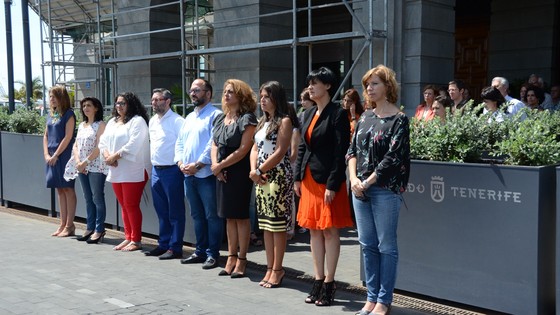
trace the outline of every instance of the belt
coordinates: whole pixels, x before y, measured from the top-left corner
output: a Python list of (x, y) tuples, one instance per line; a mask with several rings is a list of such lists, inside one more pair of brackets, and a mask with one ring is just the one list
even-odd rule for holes
[(154, 168), (160, 170), (169, 168), (178, 166), (176, 165), (154, 165)]

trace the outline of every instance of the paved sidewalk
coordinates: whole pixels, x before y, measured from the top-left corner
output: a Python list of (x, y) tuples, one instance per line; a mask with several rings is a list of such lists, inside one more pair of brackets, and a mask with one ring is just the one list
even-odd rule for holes
[[(266, 268), (263, 247), (253, 247), (249, 254), (248, 277), (239, 280), (216, 276), (220, 269), (202, 270), (199, 265), (181, 265), (178, 260), (162, 261), (152, 257), (146, 257), (140, 252), (125, 253), (112, 251), (112, 246), (122, 241), (122, 232), (109, 231), (103, 244), (93, 245), (77, 242), (74, 237), (58, 238), (49, 236), (57, 228), (57, 219), (27, 212), (0, 207), (0, 314), (205, 314), (353, 314), (363, 306), (365, 296), (359, 280), (359, 254), (355, 231), (349, 230), (343, 232), (341, 257), (336, 279), (340, 282), (335, 305), (328, 307), (318, 307), (303, 303), (311, 284), (312, 266), (307, 234), (297, 235), (296, 240), (289, 243), (285, 261), (287, 276), (279, 289), (264, 289), (258, 286)], [(397, 295), (392, 313), (397, 315), (436, 314), (475, 314), (467, 311)], [(144, 249), (151, 249), (156, 244), (155, 240), (143, 237)], [(79, 234), (83, 231), (84, 224), (77, 224)], [(185, 254), (192, 253), (192, 248), (185, 247)], [(222, 257), (220, 266), (224, 265), (226, 257)]]

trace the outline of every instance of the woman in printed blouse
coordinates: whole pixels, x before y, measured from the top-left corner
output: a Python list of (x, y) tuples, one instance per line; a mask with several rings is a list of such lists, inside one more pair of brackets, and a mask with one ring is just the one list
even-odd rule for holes
[(98, 146), (100, 136), (104, 133), (106, 123), (103, 120), (103, 107), (101, 103), (97, 98), (91, 97), (87, 97), (81, 100), (80, 106), (83, 122), (79, 125), (76, 140), (73, 149), (73, 158), (66, 164), (65, 180), (72, 180), (79, 176), (86, 204), (87, 226), (85, 231), (82, 236), (77, 238), (78, 241), (86, 241), (90, 244), (102, 241), (105, 231), (104, 223), (106, 216), (106, 207), (104, 191), (107, 169), (105, 162), (100, 157)]
[(74, 220), (76, 209), (76, 196), (74, 188), (75, 180), (67, 181), (64, 179), (64, 175), (66, 164), (71, 158), (74, 139), (75, 126), (76, 120), (74, 112), (71, 107), (70, 99), (65, 87), (61, 86), (55, 86), (50, 89), (49, 94), (50, 112), (47, 118), (46, 126), (43, 139), (43, 144), (44, 158), (46, 162), (46, 174), (47, 188), (56, 188), (57, 192), (60, 209), (60, 227), (50, 236), (66, 237), (75, 235), (75, 229)]
[(395, 283), (398, 257), (397, 238), (397, 227), (399, 212), (402, 200), (401, 194), (405, 191), (408, 182), (410, 166), (409, 119), (396, 106), (398, 91), (398, 85), (394, 71), (380, 64), (366, 73), (361, 79), (366, 99), (375, 104), (375, 110), (364, 113), (358, 123), (347, 155), (348, 167), (358, 231), (364, 262), (367, 291), (367, 302), (357, 314), (386, 314), (390, 311)]
[(336, 287), (334, 278), (340, 253), (340, 240), (339, 229), (353, 226), (348, 200), (345, 171), (346, 167), (344, 157), (350, 142), (350, 125), (347, 112), (331, 101), (333, 95), (337, 87), (335, 74), (328, 68), (322, 67), (308, 74), (306, 81), (309, 85), (310, 98), (318, 105), (305, 111), (302, 129), (302, 140), (299, 147), (295, 173), (294, 191), (300, 198), (299, 208), (297, 217), (299, 225), (310, 230), (310, 242), (313, 259), (315, 281), (310, 292), (304, 302), (327, 307), (333, 303)]
[(149, 142), (148, 119), (146, 110), (136, 95), (131, 92), (125, 92), (116, 97), (113, 117), (107, 124), (105, 131), (100, 138), (99, 149), (108, 167), (107, 181), (112, 183), (113, 190), (122, 209), (122, 215), (124, 226), (125, 240), (113, 248), (114, 250), (129, 251), (135, 251), (141, 249), (141, 241), (142, 213), (140, 207), (140, 202), (144, 187), (151, 174), (151, 166)]
[(211, 153), (212, 164), (211, 169), (217, 180), (217, 200), (218, 216), (226, 219), (226, 226), (229, 256), (225, 268), (219, 272), (220, 276), (229, 276), (234, 279), (244, 277), (247, 263), (247, 255), (250, 239), (250, 200), (253, 183), (247, 175), (250, 171), (250, 151), (253, 145), (253, 140), (257, 119), (254, 113), (257, 106), (255, 94), (249, 85), (243, 81), (236, 79), (228, 79), (224, 84), (222, 100), (224, 113), (216, 117), (213, 124), (213, 139)]

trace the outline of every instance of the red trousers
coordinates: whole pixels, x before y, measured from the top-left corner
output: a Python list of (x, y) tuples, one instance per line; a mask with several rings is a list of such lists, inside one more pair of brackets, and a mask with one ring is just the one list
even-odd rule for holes
[(134, 182), (112, 183), (112, 186), (118, 201), (122, 209), (122, 216), (124, 225), (125, 239), (135, 242), (141, 242), (142, 214), (140, 207), (140, 202), (144, 187), (147, 181), (147, 173), (144, 182)]

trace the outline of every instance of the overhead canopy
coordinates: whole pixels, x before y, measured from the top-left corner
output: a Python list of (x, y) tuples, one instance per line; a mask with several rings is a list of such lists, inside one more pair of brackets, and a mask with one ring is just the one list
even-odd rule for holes
[(111, 21), (112, 5), (112, 0), (28, 0), (29, 6), (40, 15), (42, 20), (50, 24), (54, 31), (62, 32), (81, 27), (85, 24), (97, 23), (98, 9), (101, 22)]

